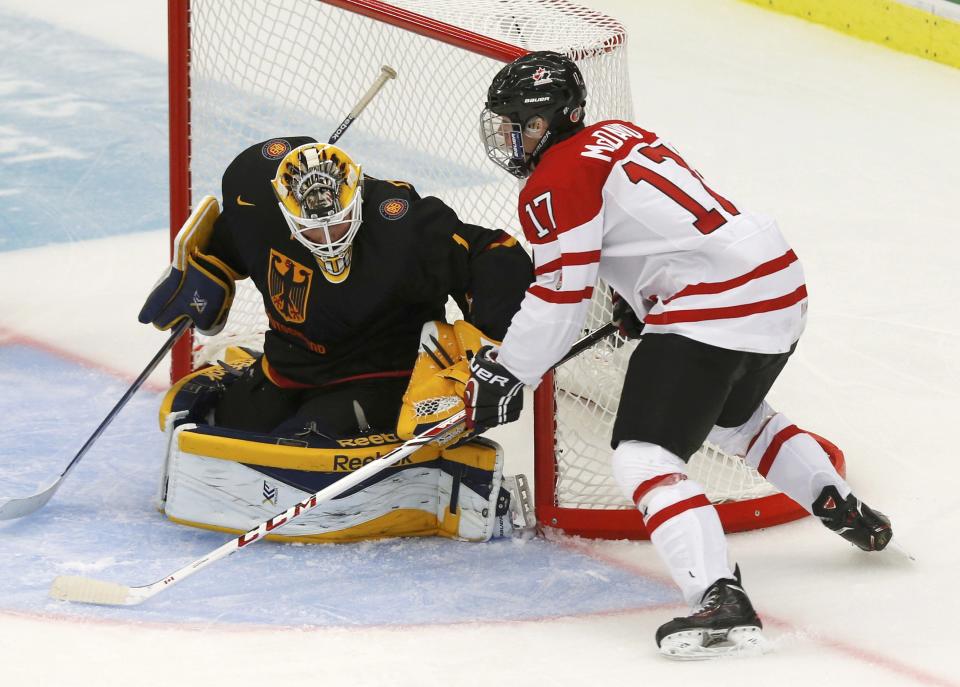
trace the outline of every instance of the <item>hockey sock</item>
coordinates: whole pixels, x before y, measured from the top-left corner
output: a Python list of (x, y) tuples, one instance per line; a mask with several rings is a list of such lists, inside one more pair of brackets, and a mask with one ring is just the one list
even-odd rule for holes
[(815, 500), (827, 485), (835, 487), (841, 498), (846, 498), (852, 490), (832, 465), (827, 454), (813, 436), (801, 430), (780, 412), (770, 418), (753, 440), (745, 456), (745, 461), (778, 489), (811, 512)]
[(719, 579), (733, 577), (734, 573), (728, 561), (725, 536), (716, 510), (709, 502), (700, 484), (686, 478), (686, 466), (682, 460), (662, 447), (643, 442), (629, 441), (620, 443), (614, 453), (614, 474), (622, 490), (640, 509), (651, 541), (689, 605), (698, 603), (707, 588)]

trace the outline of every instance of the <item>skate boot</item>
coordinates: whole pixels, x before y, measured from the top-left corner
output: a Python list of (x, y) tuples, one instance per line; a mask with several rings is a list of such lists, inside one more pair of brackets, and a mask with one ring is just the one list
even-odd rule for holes
[(661, 653), (669, 658), (677, 660), (695, 660), (760, 653), (765, 649), (761, 621), (741, 585), (738, 565), (735, 571), (736, 579), (720, 579), (708, 588), (702, 598), (699, 609), (689, 616), (672, 620), (658, 628), (656, 640)]
[(850, 493), (845, 500), (841, 498), (835, 486), (830, 485), (823, 489), (812, 507), (813, 514), (821, 519), (824, 525), (864, 551), (879, 551), (884, 549), (892, 538), (892, 530), (890, 520), (883, 514), (870, 508)]

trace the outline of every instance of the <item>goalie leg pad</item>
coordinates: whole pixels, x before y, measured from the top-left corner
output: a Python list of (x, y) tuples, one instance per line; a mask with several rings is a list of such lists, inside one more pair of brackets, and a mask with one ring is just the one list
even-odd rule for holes
[(218, 364), (200, 369), (180, 379), (166, 393), (161, 403), (160, 412), (160, 429), (165, 430), (175, 415), (178, 422), (208, 423), (212, 410), (226, 389), (242, 375), (243, 371), (256, 363), (257, 359), (250, 351), (237, 347), (228, 347), (224, 353), (224, 360)]
[[(496, 510), (501, 490), (503, 457), (501, 448), (491, 440), (478, 439), (451, 450), (428, 445), (396, 466), (385, 469), (363, 484), (274, 530), (268, 538), (309, 542), (344, 542), (398, 536), (441, 536), (467, 541), (485, 541), (500, 532), (510, 533)], [(360, 448), (311, 448), (278, 444), (287, 440), (227, 430), (186, 424), (173, 429), (164, 479), (166, 498), (163, 508), (168, 517), (178, 523), (240, 534), (398, 446), (387, 443)]]

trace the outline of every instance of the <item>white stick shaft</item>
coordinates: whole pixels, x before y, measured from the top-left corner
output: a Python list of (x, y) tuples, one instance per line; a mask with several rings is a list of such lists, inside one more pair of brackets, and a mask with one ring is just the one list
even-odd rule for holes
[(107, 605), (130, 605), (142, 602), (170, 586), (185, 579), (196, 572), (260, 539), (271, 531), (291, 522), (298, 517), (407, 457), (427, 444), (435, 442), (446, 444), (461, 434), (466, 413), (462, 410), (425, 431), (383, 456), (367, 464), (284, 511), (216, 549), (154, 583), (143, 587), (127, 587), (114, 583), (73, 576), (60, 576), (55, 579), (50, 591), (51, 597), (64, 600)]

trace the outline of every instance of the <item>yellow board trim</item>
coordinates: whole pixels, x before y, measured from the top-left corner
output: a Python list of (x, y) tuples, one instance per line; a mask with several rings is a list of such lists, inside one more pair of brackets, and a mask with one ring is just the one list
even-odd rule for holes
[(960, 68), (960, 23), (893, 0), (741, 0), (749, 3), (824, 25), (852, 36), (954, 67)]
[[(317, 543), (350, 543), (373, 539), (398, 537), (431, 536), (438, 535), (448, 537), (456, 536), (440, 530), (436, 516), (416, 509), (397, 509), (385, 515), (340, 531), (307, 535), (266, 535), (265, 539), (286, 542)], [(236, 535), (244, 534), (243, 530), (234, 529), (176, 518), (168, 515), (168, 519), (177, 524)]]

